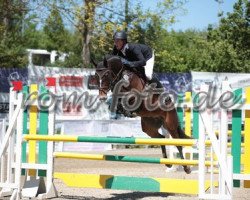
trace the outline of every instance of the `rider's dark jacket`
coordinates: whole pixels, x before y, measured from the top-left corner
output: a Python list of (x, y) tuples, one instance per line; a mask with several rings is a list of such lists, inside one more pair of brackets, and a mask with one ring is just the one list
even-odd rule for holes
[(130, 67), (135, 68), (144, 75), (145, 75), (144, 66), (146, 65), (146, 61), (147, 61), (151, 58), (153, 53), (151, 48), (148, 46), (143, 44), (139, 44), (127, 43), (124, 48), (124, 49), (120, 51), (114, 46), (112, 53), (112, 55), (116, 55), (121, 57), (129, 61), (130, 61)]

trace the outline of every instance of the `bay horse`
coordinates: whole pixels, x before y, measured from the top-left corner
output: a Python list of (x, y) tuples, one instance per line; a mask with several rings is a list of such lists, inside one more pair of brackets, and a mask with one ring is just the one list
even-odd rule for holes
[[(137, 100), (138, 94), (142, 94), (140, 99), (142, 99), (140, 103), (138, 103), (137, 108), (135, 105), (133, 110), (137, 115), (141, 117), (141, 125), (142, 131), (152, 138), (166, 138), (159, 133), (159, 129), (163, 126), (170, 134), (174, 138), (181, 138), (185, 139), (189, 138), (180, 127), (178, 118), (176, 110), (172, 101), (169, 97), (164, 99), (161, 95), (164, 91), (152, 93), (143, 91), (147, 88), (146, 80), (138, 75), (138, 73), (134, 72), (126, 66), (122, 64), (120, 57), (116, 56), (106, 56), (103, 61), (96, 65), (96, 75), (99, 80), (98, 82), (99, 86), (99, 99), (103, 101), (107, 100), (107, 94), (110, 89), (113, 93), (112, 99), (117, 98), (118, 95), (121, 98), (130, 96), (131, 98), (122, 102), (127, 102), (127, 104), (135, 104)], [(166, 149), (163, 144), (161, 147), (163, 158), (167, 158)], [(187, 174), (191, 173), (190, 167), (183, 165), (184, 170)], [(177, 146), (181, 158), (184, 159), (182, 150), (182, 146)], [(122, 80), (126, 84), (121, 84)], [(171, 167), (171, 165), (166, 165), (167, 167)], [(151, 107), (148, 105), (146, 105), (150, 103)], [(160, 103), (165, 105), (159, 105)], [(137, 96), (132, 94), (137, 94)]]

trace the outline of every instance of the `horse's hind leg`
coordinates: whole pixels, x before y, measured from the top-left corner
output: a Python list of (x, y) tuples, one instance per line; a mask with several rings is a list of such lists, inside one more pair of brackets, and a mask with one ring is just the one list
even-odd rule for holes
[[(166, 138), (158, 132), (158, 131), (162, 124), (162, 120), (151, 118), (142, 117), (141, 119), (141, 123), (142, 131), (146, 133), (146, 134), (152, 138)], [(161, 145), (161, 149), (163, 158), (167, 158), (166, 148), (165, 145)], [(170, 168), (173, 165), (167, 165), (166, 163), (166, 166)]]

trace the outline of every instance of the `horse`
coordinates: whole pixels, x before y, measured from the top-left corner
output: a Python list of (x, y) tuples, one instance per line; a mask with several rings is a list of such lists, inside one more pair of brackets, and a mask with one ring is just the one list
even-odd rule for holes
[[(190, 137), (186, 135), (180, 126), (176, 110), (173, 101), (167, 96), (169, 98), (162, 98), (161, 94), (164, 94), (164, 91), (158, 92), (151, 93), (150, 98), (146, 98), (150, 95), (150, 89), (145, 92), (148, 85), (145, 79), (137, 73), (128, 68), (127, 66), (122, 64), (120, 57), (116, 56), (106, 56), (102, 62), (99, 62), (96, 66), (96, 75), (99, 80), (98, 82), (99, 98), (102, 102), (107, 100), (107, 94), (110, 89), (113, 93), (113, 99), (118, 96), (123, 97), (133, 96), (129, 99), (126, 99), (123, 103), (131, 104), (135, 104), (138, 98), (140, 98), (141, 102), (137, 102), (138, 106), (133, 109), (137, 116), (141, 117), (141, 127), (142, 131), (152, 138), (166, 138), (159, 133), (159, 129), (163, 126), (170, 134), (174, 138), (190, 139)], [(164, 145), (161, 145), (162, 154), (163, 158), (167, 158), (166, 149)], [(182, 146), (177, 146), (181, 159), (184, 159)], [(187, 174), (191, 173), (191, 168), (183, 164), (183, 169)], [(155, 84), (154, 87), (148, 87), (157, 91), (160, 91), (155, 88)], [(147, 105), (150, 102), (151, 107)], [(171, 167), (171, 165), (166, 165), (167, 167)], [(161, 107), (159, 101), (159, 100), (161, 100)], [(138, 95), (143, 94), (139, 97)], [(117, 90), (119, 94), (117, 95)]]

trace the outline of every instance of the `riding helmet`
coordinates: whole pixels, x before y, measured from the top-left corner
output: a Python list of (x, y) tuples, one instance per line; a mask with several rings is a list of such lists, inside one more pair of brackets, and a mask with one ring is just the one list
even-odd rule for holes
[(113, 37), (113, 39), (118, 39), (127, 40), (127, 35), (125, 31), (119, 31), (115, 32), (115, 33)]

